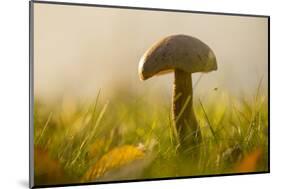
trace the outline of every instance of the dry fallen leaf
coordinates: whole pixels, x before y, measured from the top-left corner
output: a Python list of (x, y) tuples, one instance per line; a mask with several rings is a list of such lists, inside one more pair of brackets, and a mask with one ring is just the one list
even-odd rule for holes
[(262, 149), (260, 148), (258, 148), (249, 153), (236, 165), (235, 170), (238, 172), (252, 172), (256, 171), (258, 163), (258, 162), (261, 158), (262, 154)]
[(106, 173), (114, 169), (119, 168), (132, 162), (136, 160), (140, 159), (144, 157), (144, 153), (143, 150), (142, 150), (137, 147), (130, 145), (123, 145), (125, 146), (117, 147), (115, 148), (110, 151), (104, 155), (88, 170), (84, 176), (83, 175), (82, 181), (88, 181), (95, 180), (101, 177)]
[(35, 183), (39, 185), (46, 184), (55, 184), (63, 182), (64, 178), (64, 172), (61, 166), (59, 161), (55, 159), (50, 157), (50, 155), (47, 150), (42, 148), (43, 147), (35, 147), (34, 150), (34, 161)]

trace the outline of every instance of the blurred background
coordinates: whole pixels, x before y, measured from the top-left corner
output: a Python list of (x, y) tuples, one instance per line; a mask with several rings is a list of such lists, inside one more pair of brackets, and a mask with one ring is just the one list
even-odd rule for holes
[[(142, 96), (159, 98), (159, 94), (167, 99), (171, 97), (173, 74), (164, 75), (141, 82), (138, 75), (138, 62), (143, 53), (156, 41), (166, 36), (174, 34), (184, 34), (193, 36), (198, 38), (210, 46), (216, 54), (218, 65), (218, 71), (204, 74), (194, 92), (200, 95), (208, 93), (215, 88), (226, 90), (234, 95), (254, 94), (261, 78), (267, 92), (268, 62), (268, 33), (267, 18), (245, 17), (187, 13), (169, 12), (142, 10), (135, 10), (59, 5), (35, 4), (34, 45), (34, 78), (35, 96), (45, 100), (58, 98), (67, 95), (79, 99), (94, 98), (100, 89), (102, 98), (108, 99), (115, 92), (122, 90), (128, 90)], [(193, 84), (197, 81), (201, 74), (197, 73), (193, 75)]]

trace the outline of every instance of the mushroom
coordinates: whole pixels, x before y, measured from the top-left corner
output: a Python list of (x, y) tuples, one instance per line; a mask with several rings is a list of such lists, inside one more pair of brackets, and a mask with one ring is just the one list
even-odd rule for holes
[(181, 152), (182, 151), (186, 150), (189, 146), (198, 144), (202, 140), (200, 129), (195, 116), (192, 103), (193, 97), (192, 81), (191, 74), (197, 72), (209, 72), (217, 69), (217, 65), (216, 58), (213, 51), (204, 43), (198, 39), (187, 35), (173, 35), (164, 38), (150, 47), (140, 59), (138, 72), (141, 80), (146, 80), (155, 75), (159, 75), (165, 73), (174, 72), (174, 80), (172, 104), (173, 116), (173, 121), (177, 131), (177, 135), (179, 138)]

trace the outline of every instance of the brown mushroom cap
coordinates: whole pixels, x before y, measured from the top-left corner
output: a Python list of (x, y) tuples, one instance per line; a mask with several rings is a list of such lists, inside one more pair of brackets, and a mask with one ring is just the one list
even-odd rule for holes
[(142, 80), (145, 80), (155, 75), (172, 72), (176, 69), (184, 71), (188, 73), (203, 72), (209, 72), (217, 69), (217, 65), (216, 58), (212, 50), (204, 43), (198, 39), (190, 36), (184, 35), (173, 35), (165, 38), (156, 43), (145, 52), (141, 59), (139, 63), (139, 75)]

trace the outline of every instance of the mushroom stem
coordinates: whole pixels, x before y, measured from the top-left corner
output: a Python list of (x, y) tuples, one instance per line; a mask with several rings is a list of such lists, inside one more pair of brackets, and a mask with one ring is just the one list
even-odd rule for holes
[(193, 145), (198, 144), (201, 140), (201, 134), (200, 129), (197, 122), (193, 108), (193, 95), (192, 82), (191, 73), (185, 72), (175, 68), (174, 92), (173, 97), (173, 119), (177, 132), (179, 139), (180, 145), (180, 149), (182, 152)]

